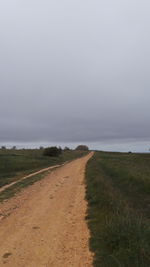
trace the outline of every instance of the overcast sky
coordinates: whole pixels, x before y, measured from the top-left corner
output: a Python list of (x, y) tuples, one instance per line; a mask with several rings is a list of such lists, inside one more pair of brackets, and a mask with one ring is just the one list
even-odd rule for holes
[(15, 142), (27, 143), (41, 142), (72, 143), (115, 142), (119, 144), (122, 140), (130, 140), (143, 142), (150, 139), (150, 14), (150, 1), (141, 0), (22, 0), (0, 0), (0, 143)]

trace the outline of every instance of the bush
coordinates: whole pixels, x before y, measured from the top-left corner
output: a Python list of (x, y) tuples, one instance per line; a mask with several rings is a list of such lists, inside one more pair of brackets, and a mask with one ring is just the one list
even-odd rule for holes
[(57, 157), (62, 153), (62, 151), (61, 147), (57, 148), (56, 146), (54, 147), (49, 147), (45, 148), (43, 154), (44, 156)]
[(64, 151), (70, 151), (70, 148), (66, 146), (64, 149)]
[(84, 151), (88, 151), (89, 150), (88, 146), (84, 145), (78, 145), (76, 148), (76, 150)]
[(6, 150), (6, 146), (1, 146), (2, 151), (3, 150)]

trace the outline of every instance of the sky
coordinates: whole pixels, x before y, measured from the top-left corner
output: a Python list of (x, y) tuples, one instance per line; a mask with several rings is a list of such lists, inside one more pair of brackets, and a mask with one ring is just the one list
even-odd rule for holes
[(149, 30), (150, 20), (149, 12), (150, 8), (150, 2), (145, 0), (33, 0), (0, 0), (0, 144), (14, 144), (30, 146), (41, 144), (75, 145), (81, 143), (89, 145), (93, 149), (102, 149), (122, 151), (130, 150), (141, 151), (147, 151), (150, 146), (150, 72), (150, 54), (149, 50), (150, 44), (150, 34)]

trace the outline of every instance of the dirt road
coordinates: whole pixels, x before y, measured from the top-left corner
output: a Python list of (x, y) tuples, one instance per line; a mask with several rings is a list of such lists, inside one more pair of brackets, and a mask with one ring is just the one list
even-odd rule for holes
[(43, 179), (26, 189), (15, 197), (0, 205), (1, 213), (4, 216), (0, 223), (0, 266), (19, 267), (39, 267), (43, 266), (48, 267), (87, 267), (92, 266), (92, 256), (88, 247), (89, 232), (85, 220), (85, 216), (87, 207), (87, 203), (84, 199), (85, 195), (84, 176), (85, 166), (92, 153), (80, 159), (75, 160), (59, 168), (54, 170)]

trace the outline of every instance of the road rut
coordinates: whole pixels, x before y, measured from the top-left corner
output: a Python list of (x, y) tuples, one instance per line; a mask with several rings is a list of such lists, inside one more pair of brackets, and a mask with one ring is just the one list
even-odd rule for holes
[(39, 267), (43, 266), (48, 267), (92, 267), (92, 255), (88, 247), (89, 237), (89, 233), (85, 218), (87, 208), (87, 204), (85, 200), (85, 192), (84, 177), (85, 167), (87, 162), (93, 154), (92, 152), (84, 157), (73, 161), (59, 168), (54, 170), (43, 179), (23, 191), (11, 199), (0, 205), (2, 219), (0, 223), (0, 266), (19, 267)]

